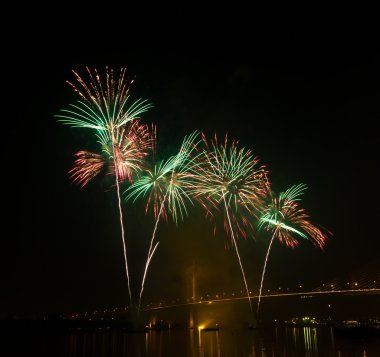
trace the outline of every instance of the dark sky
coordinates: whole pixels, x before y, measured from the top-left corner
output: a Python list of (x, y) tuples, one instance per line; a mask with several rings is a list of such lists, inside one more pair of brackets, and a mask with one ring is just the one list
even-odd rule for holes
[[(125, 305), (127, 297), (115, 194), (100, 177), (82, 190), (69, 182), (67, 174), (77, 150), (95, 147), (91, 132), (62, 126), (53, 116), (77, 98), (64, 80), (71, 78), (71, 68), (83, 73), (84, 67), (124, 66), (136, 80), (131, 93), (134, 98), (148, 98), (155, 105), (143, 118), (144, 122), (157, 124), (158, 150), (164, 156), (174, 153), (184, 136), (196, 129), (222, 136), (226, 133), (254, 151), (270, 169), (274, 190), (280, 191), (295, 183), (304, 182), (309, 186), (302, 203), (314, 222), (332, 231), (333, 236), (322, 253), (307, 242), (294, 251), (275, 243), (270, 257), (267, 285), (295, 286), (299, 281), (312, 287), (379, 259), (380, 243), (377, 226), (379, 167), (378, 131), (379, 107), (379, 29), (377, 8), (365, 7), (340, 9), (281, 9), (255, 12), (252, 16), (187, 16), (180, 12), (157, 13), (152, 10), (130, 16), (48, 18), (30, 16), (14, 17), (5, 33), (6, 65), (3, 69), (3, 109), (3, 135), (6, 140), (3, 150), (3, 218), (0, 316), (12, 313), (22, 316)], [(224, 249), (225, 237), (220, 226), (214, 238), (211, 225), (193, 208), (188, 219), (177, 227), (172, 224), (160, 225), (161, 246), (152, 265), (146, 288), (146, 299), (188, 295), (191, 266), (195, 264), (201, 292), (235, 291), (243, 287), (234, 251)], [(152, 217), (144, 217), (141, 204), (125, 206), (127, 235), (134, 287), (142, 272), (142, 266), (153, 225)], [(251, 289), (257, 289), (267, 242), (264, 234), (255, 241), (239, 242)]]

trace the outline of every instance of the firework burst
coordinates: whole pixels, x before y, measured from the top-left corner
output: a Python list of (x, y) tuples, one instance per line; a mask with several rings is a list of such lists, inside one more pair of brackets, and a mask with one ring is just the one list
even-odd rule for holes
[(123, 250), (130, 302), (132, 302), (124, 230), (119, 183), (125, 180), (132, 181), (133, 174), (142, 170), (143, 160), (154, 144), (154, 139), (146, 125), (139, 124), (138, 116), (152, 106), (145, 100), (139, 99), (128, 106), (129, 90), (133, 80), (128, 79), (124, 67), (118, 73), (107, 67), (104, 75), (100, 75), (96, 69), (92, 70), (86, 67), (86, 79), (82, 78), (79, 74), (73, 71), (77, 83), (67, 82), (80, 97), (76, 104), (70, 104), (68, 109), (62, 109), (60, 114), (56, 115), (61, 123), (74, 127), (91, 129), (95, 131), (95, 135), (102, 147), (101, 154), (97, 154), (85, 151), (81, 151), (76, 154), (77, 158), (70, 173), (72, 180), (83, 186), (107, 167), (108, 173), (114, 173), (117, 192)]
[(238, 259), (251, 309), (252, 309), (248, 287), (236, 240), (239, 234), (246, 238), (247, 234), (247, 229), (251, 228), (252, 216), (255, 216), (259, 210), (265, 193), (266, 175), (267, 175), (265, 167), (259, 164), (259, 160), (253, 155), (252, 151), (247, 149), (238, 147), (238, 142), (233, 141), (229, 144), (226, 136), (224, 142), (219, 142), (216, 136), (209, 144), (203, 134), (204, 149), (198, 157), (199, 163), (196, 170), (198, 178), (194, 195), (206, 210), (208, 216), (214, 217), (216, 212), (222, 211), (224, 216), (224, 227), (235, 249)]
[(98, 138), (103, 145), (108, 145), (109, 142), (115, 142), (121, 136), (118, 132), (125, 124), (135, 119), (138, 119), (140, 114), (151, 108), (151, 104), (145, 100), (139, 99), (129, 105), (128, 106), (129, 90), (133, 80), (129, 80), (126, 76), (126, 70), (123, 68), (117, 73), (113, 70), (106, 67), (105, 75), (101, 77), (96, 69), (92, 71), (86, 67), (88, 80), (84, 79), (74, 71), (72, 71), (78, 83), (67, 82), (80, 97), (76, 104), (70, 104), (68, 109), (61, 109), (61, 114), (56, 115), (62, 123), (72, 127), (87, 128), (95, 130)]
[(74, 167), (69, 171), (70, 177), (73, 181), (79, 184), (81, 188), (88, 184), (91, 180), (105, 170), (107, 175), (112, 175), (118, 178), (119, 183), (125, 181), (132, 182), (135, 175), (139, 174), (143, 169), (145, 165), (145, 158), (151, 151), (154, 145), (155, 140), (154, 135), (150, 129), (146, 124), (142, 124), (137, 119), (123, 126), (118, 134), (118, 139), (114, 143), (110, 142), (106, 145), (102, 145), (100, 154), (87, 151), (80, 151), (74, 155), (78, 158), (74, 161)]
[(257, 309), (258, 316), (262, 289), (265, 272), (270, 250), (274, 239), (277, 238), (279, 242), (289, 247), (294, 248), (299, 245), (299, 239), (305, 239), (311, 241), (317, 248), (323, 249), (327, 240), (327, 235), (309, 221), (309, 217), (299, 205), (300, 197), (308, 187), (304, 184), (299, 184), (291, 187), (284, 192), (281, 192), (277, 198), (271, 191), (268, 192), (269, 202), (265, 207), (259, 220), (258, 225), (259, 229), (264, 229), (272, 233), (272, 237), (269, 244), (264, 264), (259, 293)]
[(125, 191), (126, 199), (135, 202), (138, 198), (147, 196), (146, 213), (151, 209), (156, 220), (145, 265), (139, 298), (139, 309), (144, 288), (145, 280), (150, 263), (159, 243), (155, 242), (156, 232), (161, 215), (165, 220), (170, 215), (177, 225), (179, 219), (183, 219), (187, 214), (187, 205), (193, 203), (189, 193), (194, 187), (194, 170), (196, 166), (193, 154), (198, 143), (197, 140), (198, 133), (194, 132), (183, 140), (181, 147), (177, 155), (156, 164), (135, 182)]

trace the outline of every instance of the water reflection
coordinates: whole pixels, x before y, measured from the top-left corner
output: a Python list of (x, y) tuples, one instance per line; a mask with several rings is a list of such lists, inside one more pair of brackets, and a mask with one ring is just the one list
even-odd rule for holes
[(316, 356), (318, 355), (317, 336), (316, 328), (307, 327), (303, 327), (303, 335), (305, 350), (305, 356), (309, 357)]
[[(173, 356), (204, 357), (242, 356), (267, 357), (278, 356), (289, 357), (306, 356), (310, 357), (349, 356), (380, 356), (380, 344), (378, 339), (336, 339), (330, 328), (302, 327), (298, 328), (273, 328), (252, 330), (244, 329), (221, 329), (217, 331), (204, 331), (196, 329), (182, 330), (152, 331), (145, 333), (129, 333), (121, 331), (98, 330), (92, 331), (79, 330), (67, 334), (65, 338), (56, 340), (61, 346), (54, 346), (53, 351), (59, 350), (61, 354), (50, 354), (55, 356), (84, 357), (98, 357), (158, 356), (169, 357)], [(50, 346), (44, 345), (43, 350), (48, 351)], [(45, 343), (49, 339), (43, 338), (40, 343)]]
[[(202, 357), (211, 356), (215, 356), (220, 357), (221, 355), (221, 351), (219, 331), (205, 331), (199, 330), (198, 337), (198, 344), (199, 348), (198, 351), (198, 356)], [(195, 356), (197, 355), (193, 355), (191, 356)]]

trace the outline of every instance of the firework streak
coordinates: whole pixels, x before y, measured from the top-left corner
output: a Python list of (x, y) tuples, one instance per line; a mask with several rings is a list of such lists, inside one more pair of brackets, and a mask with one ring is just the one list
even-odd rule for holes
[(198, 199), (201, 204), (206, 210), (206, 215), (213, 217), (220, 209), (224, 214), (224, 227), (235, 249), (238, 259), (251, 311), (252, 309), (249, 291), (236, 240), (238, 234), (247, 237), (247, 229), (251, 228), (252, 217), (255, 217), (260, 208), (265, 193), (266, 177), (267, 174), (264, 166), (260, 165), (258, 159), (253, 155), (252, 151), (244, 148), (238, 148), (238, 143), (234, 140), (230, 145), (226, 136), (224, 142), (219, 143), (216, 135), (209, 145), (203, 133), (203, 149), (198, 157), (199, 162), (197, 166), (198, 180), (195, 188), (194, 197)]
[(114, 175), (117, 192), (123, 250), (129, 295), (132, 305), (132, 297), (128, 267), (120, 192), (120, 183), (125, 180), (132, 182), (134, 174), (141, 172), (145, 163), (145, 158), (154, 145), (154, 136), (150, 131), (147, 125), (141, 124), (138, 119), (140, 114), (148, 110), (152, 106), (145, 100), (139, 99), (128, 106), (129, 90), (133, 81), (126, 78), (126, 71), (123, 67), (117, 74), (114, 70), (106, 68), (105, 74), (102, 78), (96, 69), (92, 71), (88, 68), (86, 74), (89, 79), (85, 80), (73, 71), (77, 84), (67, 81), (81, 99), (75, 104), (70, 104), (68, 109), (62, 109), (61, 114), (57, 115), (59, 121), (72, 127), (93, 129), (101, 147), (101, 153), (94, 153), (86, 151), (78, 151), (73, 169), (69, 172), (71, 179), (82, 187), (104, 170), (109, 174)]
[(263, 228), (272, 233), (265, 260), (261, 280), (257, 308), (257, 316), (258, 314), (265, 271), (269, 254), (274, 238), (276, 238), (282, 243), (289, 247), (293, 248), (299, 245), (299, 238), (310, 240), (318, 248), (323, 249), (327, 239), (327, 235), (308, 221), (309, 216), (299, 206), (300, 197), (307, 188), (306, 184), (299, 184), (291, 187), (277, 197), (268, 189), (268, 204), (264, 206), (263, 211), (258, 223), (259, 229)]
[(125, 192), (127, 200), (133, 199), (133, 203), (140, 197), (147, 196), (146, 214), (152, 206), (154, 216), (156, 220), (145, 265), (140, 292), (138, 308), (140, 309), (142, 295), (144, 288), (147, 272), (152, 258), (159, 243), (154, 243), (158, 225), (161, 215), (166, 220), (169, 214), (177, 225), (179, 217), (182, 220), (187, 213), (187, 204), (193, 204), (192, 200), (188, 193), (194, 188), (194, 173), (195, 163), (192, 155), (198, 143), (196, 141), (199, 133), (195, 132), (184, 139), (180, 149), (177, 155), (170, 157), (167, 161), (163, 161), (153, 165), (152, 169), (146, 171), (144, 175), (130, 186)]

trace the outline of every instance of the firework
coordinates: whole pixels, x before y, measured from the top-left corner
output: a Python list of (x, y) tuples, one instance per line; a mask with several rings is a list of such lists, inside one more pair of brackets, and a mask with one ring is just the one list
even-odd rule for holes
[(142, 171), (145, 164), (145, 158), (150, 152), (154, 144), (154, 136), (149, 128), (146, 124), (142, 124), (137, 119), (132, 122), (125, 125), (118, 134), (119, 139), (114, 143), (108, 143), (108, 145), (102, 145), (100, 154), (87, 151), (80, 151), (74, 155), (78, 158), (74, 162), (74, 167), (69, 171), (70, 177), (73, 181), (79, 184), (81, 188), (88, 184), (88, 182), (105, 170), (107, 175), (112, 175), (117, 176), (119, 182), (127, 181), (132, 183), (134, 175)]
[(262, 274), (259, 293), (257, 309), (258, 316), (262, 289), (265, 272), (270, 250), (274, 239), (277, 238), (279, 242), (289, 247), (293, 248), (299, 245), (299, 238), (311, 241), (318, 248), (323, 249), (328, 236), (315, 226), (309, 220), (309, 216), (299, 206), (300, 197), (308, 187), (304, 184), (299, 184), (291, 187), (284, 192), (281, 192), (277, 198), (269, 189), (269, 202), (265, 207), (259, 220), (258, 225), (259, 229), (264, 229), (272, 233), (272, 236), (267, 251)]
[(105, 165), (105, 160), (102, 155), (86, 151), (80, 151), (75, 154), (76, 158), (74, 162), (74, 167), (69, 171), (70, 177), (72, 181), (79, 184), (82, 189), (86, 185), (104, 169)]
[(233, 141), (230, 145), (226, 136), (224, 142), (219, 143), (216, 136), (210, 145), (203, 134), (204, 149), (199, 158), (199, 163), (197, 167), (198, 178), (194, 195), (200, 202), (202, 206), (206, 209), (207, 215), (214, 216), (216, 211), (222, 211), (224, 215), (224, 227), (228, 236), (230, 236), (232, 245), (234, 246), (238, 259), (251, 309), (252, 310), (251, 302), (247, 283), (236, 240), (239, 234), (246, 238), (247, 235), (247, 229), (251, 227), (250, 221), (252, 216), (255, 216), (258, 211), (265, 193), (265, 182), (266, 172), (265, 167), (259, 164), (259, 160), (253, 155), (252, 151), (247, 149), (238, 147), (238, 142)]
[(114, 173), (117, 192), (123, 250), (129, 295), (132, 304), (132, 299), (125, 241), (119, 183), (125, 180), (131, 181), (134, 173), (141, 171), (143, 163), (143, 159), (154, 144), (154, 140), (147, 126), (142, 124), (138, 121), (139, 115), (149, 109), (151, 105), (145, 100), (139, 99), (128, 106), (129, 90), (133, 80), (128, 80), (124, 67), (118, 73), (107, 67), (104, 76), (100, 76), (97, 70), (91, 70), (86, 67), (86, 80), (73, 71), (77, 83), (67, 82), (80, 97), (76, 104), (70, 104), (68, 109), (62, 109), (61, 114), (57, 115), (59, 122), (74, 127), (91, 129), (95, 131), (95, 135), (102, 147), (101, 154), (97, 154), (85, 151), (81, 151), (76, 154), (77, 158), (70, 173), (72, 179), (83, 187), (106, 167), (109, 173)]
[(138, 119), (140, 114), (151, 108), (151, 104), (145, 100), (139, 99), (129, 105), (128, 104), (130, 85), (134, 82), (126, 78), (126, 71), (123, 67), (118, 74), (106, 66), (106, 72), (104, 78), (100, 77), (96, 69), (92, 71), (87, 67), (88, 82), (73, 71), (78, 83), (77, 86), (68, 80), (67, 82), (75, 91), (81, 99), (75, 104), (70, 104), (68, 109), (61, 109), (61, 114), (56, 115), (62, 123), (73, 127), (94, 129), (102, 145), (108, 145), (109, 142), (116, 142), (119, 138), (118, 131), (127, 123), (135, 119)]
[(183, 219), (187, 212), (187, 204), (193, 204), (190, 196), (188, 192), (193, 188), (194, 184), (193, 180), (194, 176), (195, 161), (192, 155), (198, 143), (196, 141), (199, 133), (195, 132), (184, 139), (178, 154), (156, 164), (126, 190), (126, 200), (133, 200), (134, 203), (138, 198), (147, 196), (146, 214), (152, 206), (154, 216), (156, 220), (145, 265), (139, 298), (139, 309), (140, 307), (142, 294), (148, 269), (152, 258), (158, 246), (159, 242), (155, 242), (156, 232), (161, 216), (166, 219), (169, 214), (177, 225), (179, 219)]

